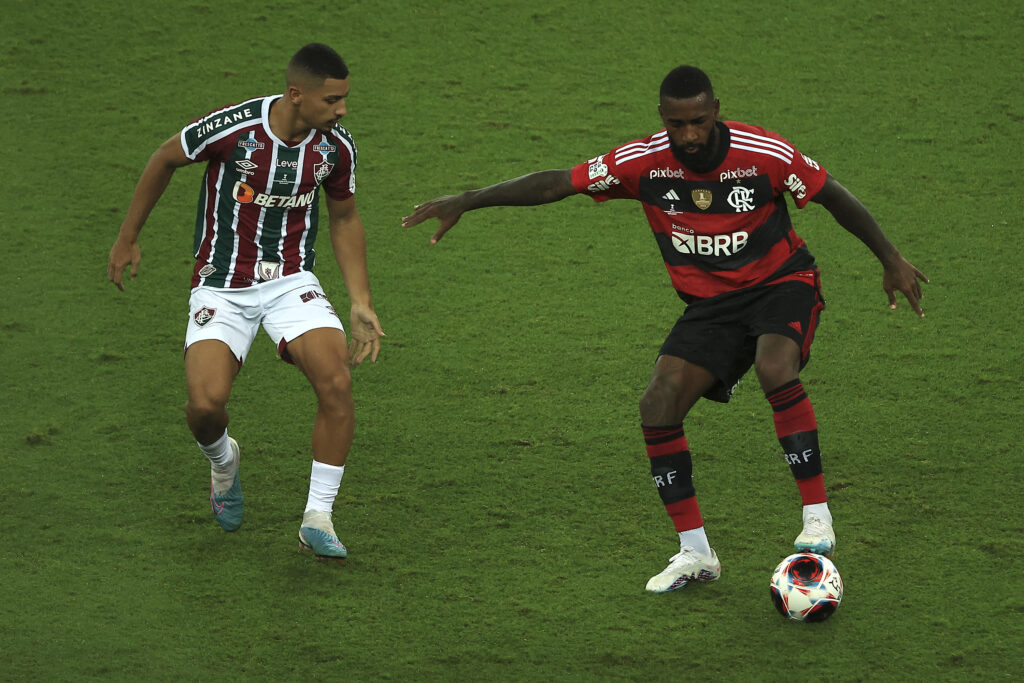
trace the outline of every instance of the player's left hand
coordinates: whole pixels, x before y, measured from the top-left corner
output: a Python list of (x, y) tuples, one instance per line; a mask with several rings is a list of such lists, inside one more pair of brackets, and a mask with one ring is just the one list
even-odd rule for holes
[(373, 309), (366, 306), (353, 305), (351, 309), (349, 337), (349, 353), (352, 366), (358, 366), (369, 356), (372, 363), (376, 362), (380, 349), (380, 341), (382, 337), (386, 336)]
[(929, 279), (919, 270), (899, 255), (897, 261), (885, 267), (883, 278), (883, 288), (889, 298), (890, 310), (895, 310), (897, 306), (897, 298), (895, 293), (897, 290), (903, 293), (913, 310), (921, 319), (924, 315), (919, 303), (923, 296), (920, 281), (928, 283)]
[(137, 242), (128, 243), (118, 238), (111, 249), (108, 264), (108, 278), (119, 290), (124, 291), (124, 285), (122, 281), (122, 276), (127, 266), (131, 265), (130, 279), (134, 280), (138, 274), (141, 257), (140, 249)]

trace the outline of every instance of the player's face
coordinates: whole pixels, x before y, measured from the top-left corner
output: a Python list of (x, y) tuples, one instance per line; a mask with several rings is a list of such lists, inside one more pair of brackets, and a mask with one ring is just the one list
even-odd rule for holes
[(701, 166), (715, 155), (717, 138), (714, 133), (719, 110), (719, 101), (710, 97), (707, 92), (694, 97), (681, 99), (669, 97), (660, 98), (659, 113), (668, 135), (672, 152), (686, 166)]
[(299, 115), (311, 128), (326, 132), (338, 122), (347, 112), (346, 100), (350, 88), (348, 79), (337, 79), (327, 78), (320, 86), (303, 89), (299, 111)]

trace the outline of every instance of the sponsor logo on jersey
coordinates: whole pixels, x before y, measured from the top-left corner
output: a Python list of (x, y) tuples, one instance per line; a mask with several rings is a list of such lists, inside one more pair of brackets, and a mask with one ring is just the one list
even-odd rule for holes
[(803, 199), (806, 195), (807, 189), (805, 185), (796, 174), (790, 174), (784, 184), (796, 198)]
[(707, 210), (711, 205), (713, 196), (711, 190), (701, 188), (691, 190), (691, 196), (694, 203), (700, 210)]
[(216, 268), (211, 264), (206, 264), (198, 271), (198, 275), (204, 278), (209, 276), (216, 272)]
[(727, 198), (727, 203), (731, 206), (738, 212), (743, 212), (752, 211), (756, 208), (753, 202), (754, 196), (754, 189), (736, 185), (732, 190)]
[(250, 186), (242, 182), (236, 182), (233, 189), (233, 196), (238, 203), (245, 204), (252, 203), (262, 207), (273, 208), (287, 208), (304, 207), (314, 203), (316, 196), (316, 188), (302, 195), (271, 195), (263, 193), (258, 193)]
[(754, 166), (746, 169), (742, 169), (738, 168), (724, 171), (720, 174), (720, 181), (726, 181), (724, 180), (747, 178), (757, 175), (757, 167)]
[(313, 150), (322, 154), (332, 153), (336, 151), (337, 147), (327, 142), (323, 142), (314, 146)]
[(297, 160), (279, 159), (276, 164), (277, 167), (286, 168), (297, 169), (299, 168), (299, 164)]
[(673, 201), (679, 201), (680, 197), (679, 196), (674, 189), (670, 189), (662, 198), (666, 200)]
[(816, 170), (820, 170), (820, 167), (818, 163), (806, 155), (800, 154), (806, 164)]
[(591, 181), (608, 175), (609, 168), (603, 161), (603, 155), (589, 160), (588, 174)]
[(680, 253), (705, 256), (730, 256), (735, 254), (745, 247), (750, 235), (744, 231), (738, 231), (730, 234), (708, 235), (697, 235), (692, 229), (682, 226), (672, 225), (672, 244)]
[(209, 117), (199, 122), (195, 130), (197, 136), (201, 137), (222, 127), (235, 123), (244, 121), (255, 116), (250, 108), (246, 108), (241, 110)]
[(649, 172), (649, 179), (662, 178), (675, 178), (680, 179), (684, 178), (684, 169), (674, 169), (665, 167), (667, 168), (655, 169), (651, 169)]
[(209, 308), (204, 306), (193, 315), (193, 318), (196, 324), (201, 327), (207, 324), (215, 317), (216, 309)]
[(248, 138), (240, 138), (237, 143), (237, 146), (251, 152), (264, 149), (266, 144), (255, 139), (251, 131)]
[(591, 184), (587, 188), (588, 192), (594, 193), (607, 191), (612, 186), (621, 184), (619, 180), (613, 175), (609, 175), (602, 180), (599, 180)]

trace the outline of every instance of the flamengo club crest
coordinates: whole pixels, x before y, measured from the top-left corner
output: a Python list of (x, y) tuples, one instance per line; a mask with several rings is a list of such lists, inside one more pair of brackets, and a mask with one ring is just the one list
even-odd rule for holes
[(706, 210), (712, 205), (712, 194), (710, 190), (704, 189), (695, 189), (691, 191), (691, 196), (696, 206), (701, 210)]
[(198, 326), (202, 327), (214, 318), (216, 310), (204, 306), (193, 315), (194, 320)]

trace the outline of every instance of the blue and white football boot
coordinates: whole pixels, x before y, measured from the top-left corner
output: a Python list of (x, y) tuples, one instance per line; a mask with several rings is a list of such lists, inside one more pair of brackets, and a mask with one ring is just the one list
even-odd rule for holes
[(240, 484), (240, 450), (236, 441), (229, 437), (230, 446), (233, 454), (234, 474), (229, 487), (224, 473), (219, 473), (211, 468), (211, 479), (210, 498), (211, 508), (217, 522), (224, 530), (229, 532), (237, 530), (241, 526), (244, 509), (244, 502)]
[(311, 510), (305, 512), (299, 532), (300, 548), (312, 551), (318, 561), (332, 561), (343, 562), (347, 556), (347, 550), (337, 537), (331, 519), (331, 513), (324, 511)]

